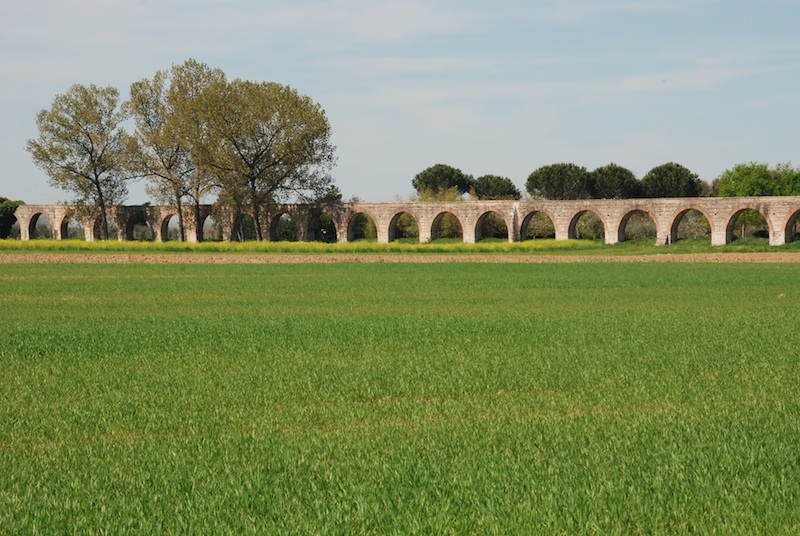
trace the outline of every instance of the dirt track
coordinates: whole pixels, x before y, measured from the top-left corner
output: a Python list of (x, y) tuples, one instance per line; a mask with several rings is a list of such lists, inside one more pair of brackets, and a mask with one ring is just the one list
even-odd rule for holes
[(438, 263), (461, 262), (486, 263), (569, 263), (592, 262), (686, 262), (741, 263), (748, 262), (771, 263), (791, 263), (800, 262), (800, 253), (768, 252), (763, 253), (658, 254), (633, 256), (573, 255), (450, 255), (396, 254), (391, 255), (369, 254), (290, 255), (282, 254), (130, 254), (119, 253), (97, 254), (62, 254), (56, 253), (0, 254), (0, 263), (74, 263), (97, 264), (128, 263), (151, 264), (275, 264), (298, 263)]

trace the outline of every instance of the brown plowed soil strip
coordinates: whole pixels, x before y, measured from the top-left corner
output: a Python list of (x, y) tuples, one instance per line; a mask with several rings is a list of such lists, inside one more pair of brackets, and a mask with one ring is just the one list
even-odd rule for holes
[(635, 256), (571, 255), (445, 255), (405, 254), (388, 255), (374, 254), (297, 255), (275, 254), (131, 254), (119, 253), (97, 254), (62, 254), (56, 253), (0, 254), (0, 263), (75, 263), (98, 264), (127, 263), (152, 264), (250, 264), (327, 263), (446, 263), (459, 262), (482, 263), (570, 263), (593, 262), (681, 262), (746, 263), (750, 262), (767, 263), (789, 263), (800, 262), (800, 252), (759, 253), (660, 254)]

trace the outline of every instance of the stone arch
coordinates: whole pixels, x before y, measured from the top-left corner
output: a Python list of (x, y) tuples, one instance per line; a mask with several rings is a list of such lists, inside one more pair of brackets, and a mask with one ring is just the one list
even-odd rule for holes
[(770, 219), (756, 206), (748, 205), (744, 205), (739, 207), (730, 214), (727, 220), (726, 225), (725, 243), (728, 244), (736, 240), (735, 233), (739, 216), (751, 211), (758, 214), (764, 221), (766, 225), (766, 230), (768, 234), (767, 238), (774, 235)]
[(658, 225), (656, 219), (650, 211), (641, 207), (633, 207), (624, 215), (620, 222), (617, 232), (618, 242), (623, 242), (629, 239), (632, 231), (628, 226), (632, 219), (641, 223), (645, 226), (641, 229), (642, 236), (634, 238), (638, 240), (655, 240), (658, 235)]
[(377, 239), (377, 226), (375, 218), (365, 211), (353, 213), (347, 222), (347, 241), (350, 242), (361, 239)]
[(77, 214), (73, 212), (70, 212), (65, 214), (60, 223), (60, 235), (62, 240), (67, 239), (81, 239), (85, 240), (86, 235), (85, 231), (84, 222), (79, 218)]
[(594, 239), (603, 238), (608, 234), (606, 221), (601, 214), (590, 208), (585, 208), (578, 211), (571, 217), (568, 229), (568, 239), (577, 239), (581, 233), (579, 227), (579, 223), (584, 216), (591, 215), (599, 221), (598, 227), (595, 231), (596, 235), (602, 233), (603, 236), (595, 236)]
[(411, 239), (416, 238), (419, 242), (419, 219), (413, 214), (404, 210), (399, 210), (393, 214), (390, 220), (388, 230), (388, 241), (390, 242), (401, 239)]
[(512, 226), (506, 220), (499, 212), (493, 210), (489, 210), (479, 215), (475, 228), (475, 241), (477, 242), (485, 238), (497, 238), (509, 240), (511, 236), (511, 230)]
[[(556, 234), (554, 220), (551, 214), (543, 210), (534, 210), (529, 213), (523, 218), (520, 230), (520, 240), (526, 240), (530, 238), (555, 238)], [(534, 230), (530, 229), (531, 225), (535, 226)], [(533, 236), (530, 231), (533, 231)]]
[[(54, 238), (54, 228), (53, 223), (49, 215), (43, 211), (38, 211), (31, 216), (28, 227), (28, 234), (31, 239), (50, 239)], [(45, 221), (41, 221), (43, 217)]]
[(698, 206), (691, 205), (683, 208), (676, 214), (672, 217), (670, 224), (669, 243), (676, 243), (679, 239), (679, 231), (681, 224), (686, 216), (692, 211), (699, 213), (705, 220), (709, 228), (709, 236), (713, 236), (714, 227), (713, 226), (713, 220), (709, 216), (705, 210)]
[(0, 239), (21, 239), (20, 225), (20, 221), (15, 212), (14, 214), (11, 214), (11, 218), (13, 218), (13, 222), (9, 225), (0, 229)]
[(127, 219), (124, 223), (124, 234), (125, 240), (134, 241), (153, 241), (155, 237), (155, 233), (145, 211), (141, 210), (136, 210), (127, 215)]
[(170, 211), (163, 214), (158, 225), (160, 232), (160, 237), (162, 242), (173, 240), (181, 241), (179, 220), (177, 211)]
[(785, 243), (793, 242), (793, 241), (797, 240), (798, 233), (797, 232), (797, 226), (800, 221), (800, 209), (798, 209), (788, 217), (786, 223), (783, 228), (784, 229)]
[(211, 212), (201, 215), (199, 224), (197, 228), (197, 237), (198, 241), (222, 241), (224, 237), (224, 232), (222, 227)]
[(464, 234), (464, 224), (458, 216), (452, 212), (448, 211), (442, 211), (435, 216), (431, 224), (430, 232), (431, 240), (435, 240), (438, 238), (463, 238)]
[(323, 211), (313, 215), (310, 219), (308, 229), (308, 236), (314, 241), (329, 243), (333, 243), (337, 242), (338, 232), (335, 219), (329, 214)]
[(293, 216), (287, 211), (282, 211), (272, 215), (269, 224), (269, 241), (297, 241), (299, 237), (298, 234), (298, 225)]

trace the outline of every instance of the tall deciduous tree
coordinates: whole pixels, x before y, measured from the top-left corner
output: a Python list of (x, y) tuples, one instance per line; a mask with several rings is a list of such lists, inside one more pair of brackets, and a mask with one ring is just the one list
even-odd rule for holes
[(650, 170), (642, 179), (641, 183), (643, 196), (649, 198), (688, 197), (700, 196), (703, 191), (703, 184), (697, 175), (682, 165), (675, 163), (666, 163)]
[(241, 204), (248, 203), (252, 210), (258, 240), (264, 240), (261, 218), (262, 209), (272, 203), (289, 200), (311, 201), (330, 197), (333, 191), (333, 183), (329, 172), (335, 163), (334, 148), (331, 142), (331, 129), (323, 109), (308, 97), (301, 95), (293, 88), (276, 83), (258, 83), (236, 79), (229, 83), (217, 82), (204, 92), (203, 108), (209, 129), (203, 148), (205, 162), (217, 175), (222, 187), (221, 198)]
[[(129, 165), (149, 180), (148, 193), (159, 200), (175, 206), (177, 210), (181, 240), (185, 240), (184, 202), (192, 202), (193, 218), (196, 225), (200, 223), (200, 205), (204, 198), (213, 191), (215, 184), (212, 174), (197, 164), (203, 160), (197, 153), (203, 146), (201, 138), (206, 130), (201, 120), (200, 95), (216, 82), (224, 82), (225, 77), (222, 71), (190, 59), (180, 65), (173, 65), (169, 71), (158, 71), (152, 79), (144, 79), (132, 84), (129, 105), (136, 124), (135, 138), (129, 149)], [(198, 239), (202, 239), (202, 229), (198, 228)]]
[(50, 185), (74, 193), (76, 205), (94, 205), (100, 208), (104, 238), (108, 238), (107, 208), (123, 202), (127, 195), (126, 175), (124, 165), (124, 148), (126, 136), (120, 125), (127, 117), (126, 112), (119, 107), (119, 92), (113, 87), (100, 88), (94, 85), (87, 86), (75, 84), (65, 93), (55, 97), (50, 110), (42, 110), (35, 116), (40, 137), (26, 141), (26, 150), (31, 153), (34, 163), (48, 173)]
[(521, 193), (509, 178), (499, 176), (498, 175), (484, 175), (476, 179), (474, 185), (473, 189), (476, 196), (479, 200), (497, 200), (510, 199), (517, 200), (521, 198)]
[(420, 196), (434, 198), (441, 194), (453, 190), (458, 194), (462, 195), (467, 193), (474, 187), (474, 180), (472, 176), (464, 173), (459, 169), (445, 164), (436, 164), (424, 170), (416, 175), (412, 180), (412, 185)]
[(611, 163), (605, 166), (600, 167), (591, 172), (593, 188), (593, 197), (601, 199), (624, 199), (638, 197), (641, 193), (641, 186), (639, 181), (631, 171), (614, 163)]
[(541, 167), (530, 174), (526, 182), (526, 189), (533, 198), (556, 200), (575, 199), (583, 199), (591, 197), (592, 193), (591, 175), (584, 167), (571, 163), (561, 163)]

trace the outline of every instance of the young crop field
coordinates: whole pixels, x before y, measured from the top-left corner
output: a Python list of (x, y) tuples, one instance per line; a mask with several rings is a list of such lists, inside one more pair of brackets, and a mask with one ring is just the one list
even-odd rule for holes
[(1, 533), (328, 533), (355, 534), (800, 533), (800, 264), (668, 263), (578, 263), (510, 264), (444, 262), (429, 264), (2, 264), (0, 271), (0, 296), (5, 314), (0, 329), (0, 527)]

